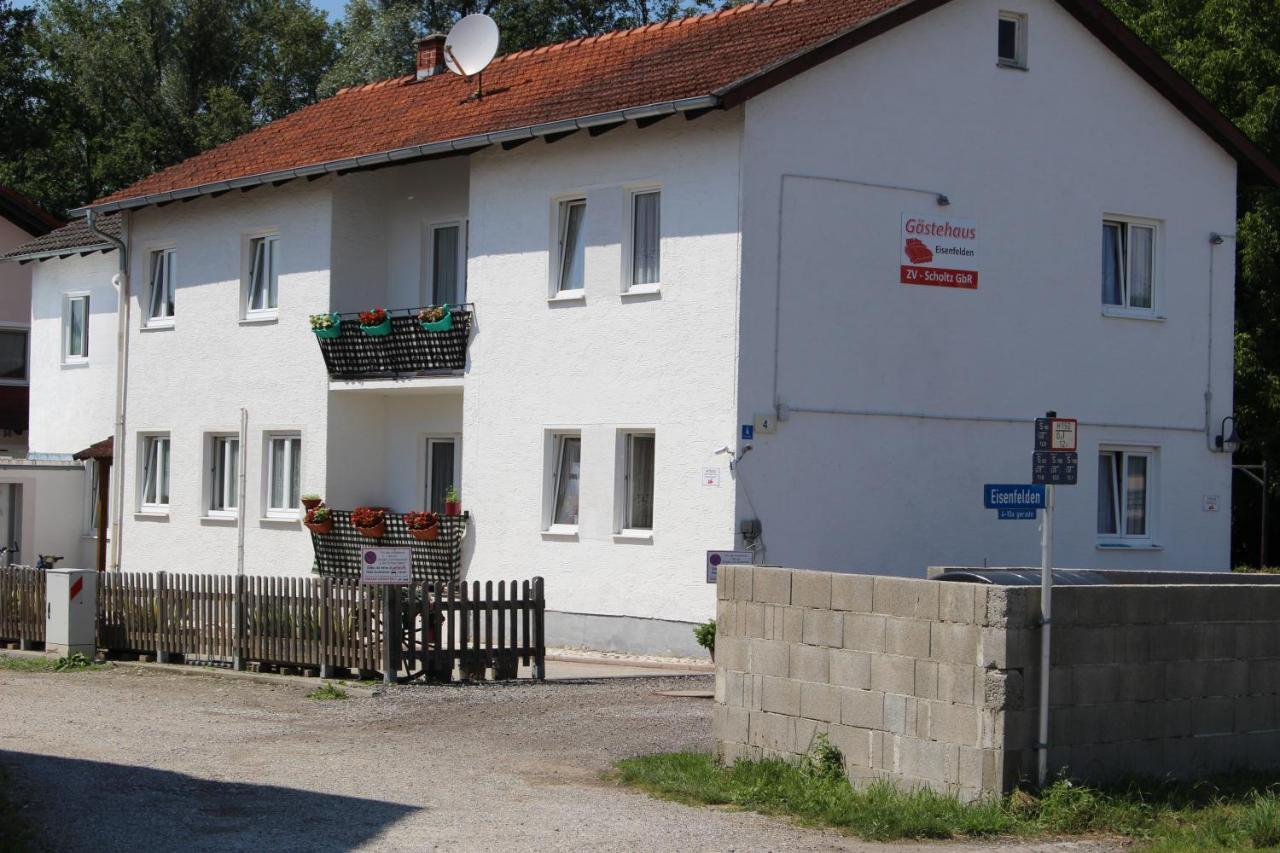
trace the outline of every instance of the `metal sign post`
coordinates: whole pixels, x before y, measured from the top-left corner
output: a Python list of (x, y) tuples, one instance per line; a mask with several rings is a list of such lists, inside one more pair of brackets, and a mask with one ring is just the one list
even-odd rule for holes
[(1035, 446), (1032, 463), (1032, 483), (1043, 485), (1045, 492), (1041, 533), (1042, 567), (1041, 600), (1041, 653), (1037, 743), (1038, 761), (1038, 783), (1042, 789), (1048, 781), (1052, 587), (1055, 485), (1076, 485), (1078, 472), (1077, 438), (1078, 423), (1075, 419), (1060, 418), (1052, 411), (1035, 421)]
[(1042, 568), (1041, 599), (1042, 624), (1040, 675), (1040, 701), (1038, 725), (1038, 781), (1041, 788), (1046, 785), (1048, 776), (1049, 703), (1050, 687), (1050, 641), (1053, 551), (1053, 522), (1055, 490), (1054, 485), (1046, 485), (1046, 491), (1041, 534)]

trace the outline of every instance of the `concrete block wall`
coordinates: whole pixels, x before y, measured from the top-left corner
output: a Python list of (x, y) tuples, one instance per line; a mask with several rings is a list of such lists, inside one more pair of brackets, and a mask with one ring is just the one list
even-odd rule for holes
[[(1103, 782), (1131, 775), (1188, 779), (1236, 769), (1280, 769), (1280, 585), (1260, 582), (1255, 584), (1080, 586), (1055, 588), (1053, 598), (1052, 671), (1050, 693), (1050, 764), (1055, 771), (1066, 768), (1073, 777)], [(1022, 716), (1034, 716), (1038, 703), (1038, 631), (1031, 620), (1010, 627), (1011, 642), (1035, 649), (1025, 668)], [(1039, 613), (1039, 589), (1009, 589), (1019, 599), (1018, 614)], [(1008, 757), (1024, 771), (1035, 761), (1030, 748)]]
[[(1039, 588), (991, 586), (762, 567), (721, 567), (718, 583), (717, 677), (714, 734), (720, 759), (775, 757), (797, 759), (809, 751), (820, 732), (843, 751), (849, 778), (857, 783), (880, 778), (908, 787), (927, 787), (967, 799), (1008, 791), (1021, 780), (1034, 779), (1040, 645)], [(1185, 585), (1171, 584), (1055, 588), (1050, 767), (1083, 781), (1104, 782), (1131, 775), (1192, 778), (1235, 768), (1280, 768), (1280, 585)]]
[(820, 732), (841, 749), (851, 780), (889, 779), (907, 786), (925, 786), (971, 799), (1003, 785), (1005, 770), (1003, 713), (1018, 675), (1002, 670), (1008, 659), (1002, 595), (993, 610), (990, 588), (976, 585), (762, 567), (721, 567), (718, 581), (717, 679), (714, 730), (718, 753), (723, 760), (769, 757), (797, 758), (808, 752)]

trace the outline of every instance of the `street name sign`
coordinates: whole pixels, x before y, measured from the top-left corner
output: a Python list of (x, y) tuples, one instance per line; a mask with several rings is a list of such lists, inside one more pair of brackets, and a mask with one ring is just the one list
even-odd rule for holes
[(1037, 510), (1033, 509), (998, 509), (998, 519), (1003, 520), (1035, 520), (1037, 516)]
[(1035, 510), (1045, 507), (1045, 490), (1043, 485), (1029, 484), (985, 484), (984, 489), (984, 507), (990, 509), (1014, 509)]

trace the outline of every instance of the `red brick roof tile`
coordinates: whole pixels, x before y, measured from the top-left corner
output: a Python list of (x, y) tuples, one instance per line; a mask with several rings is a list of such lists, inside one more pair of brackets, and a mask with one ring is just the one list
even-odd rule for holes
[[(468, 100), (476, 85), (448, 72), (419, 81), (412, 75), (354, 87), (152, 175), (93, 204), (137, 207), (147, 197), (390, 152), (628, 109), (710, 96), (722, 97), (718, 104), (730, 106), (949, 0), (770, 0), (713, 13), (519, 52), (496, 59), (483, 74), (485, 98)], [(1097, 0), (1058, 0), (1073, 16), (1254, 173), (1280, 183), (1280, 169)]]

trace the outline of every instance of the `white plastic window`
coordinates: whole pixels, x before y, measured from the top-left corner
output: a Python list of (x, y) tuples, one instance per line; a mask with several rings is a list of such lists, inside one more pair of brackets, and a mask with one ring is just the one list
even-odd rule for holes
[(227, 514), (234, 515), (238, 507), (238, 493), (237, 484), (240, 446), (238, 438), (233, 436), (216, 436), (212, 439), (210, 479), (210, 499), (209, 510), (211, 515)]
[(150, 277), (149, 300), (147, 317), (149, 325), (164, 325), (172, 322), (175, 314), (174, 270), (175, 264), (175, 253), (173, 249), (161, 249), (150, 252)]
[(63, 350), (64, 360), (69, 362), (82, 361), (88, 359), (89, 329), (89, 295), (67, 297), (64, 321)]
[(576, 435), (561, 435), (556, 437), (555, 460), (552, 489), (553, 500), (551, 518), (552, 527), (577, 527), (579, 520), (579, 501), (581, 438)]
[(144, 511), (167, 511), (170, 499), (169, 491), (170, 481), (170, 439), (168, 435), (152, 435), (144, 437), (141, 506)]
[(1153, 223), (1108, 218), (1103, 221), (1102, 240), (1102, 301), (1105, 306), (1142, 313), (1152, 313), (1155, 308), (1156, 227)]
[(1099, 452), (1098, 468), (1097, 532), (1101, 542), (1119, 544), (1139, 544), (1151, 541), (1152, 534), (1151, 510), (1153, 499), (1153, 477), (1154, 453), (1150, 450), (1120, 449), (1104, 449)]
[(296, 516), (300, 499), (300, 471), (301, 437), (295, 434), (273, 434), (268, 438), (267, 506), (269, 516)]
[(278, 306), (278, 237), (274, 236), (253, 237), (249, 243), (249, 255), (250, 263), (246, 312), (247, 316), (274, 314)]
[(586, 199), (564, 200), (559, 203), (558, 232), (558, 246), (557, 291), (562, 293), (581, 291), (584, 287), (585, 245), (585, 229)]

